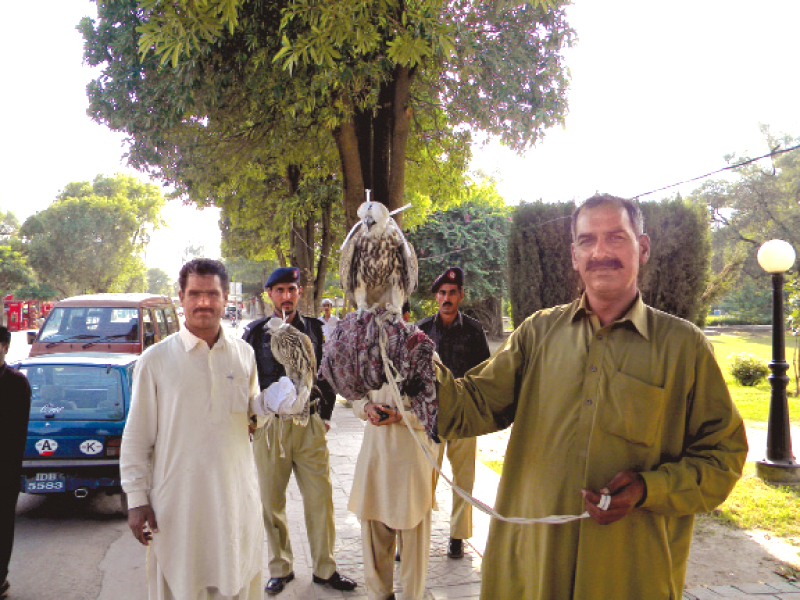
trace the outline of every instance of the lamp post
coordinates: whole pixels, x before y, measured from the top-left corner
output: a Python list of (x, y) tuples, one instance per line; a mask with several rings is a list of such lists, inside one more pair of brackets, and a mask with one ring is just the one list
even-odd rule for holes
[(772, 275), (773, 292), (772, 337), (772, 361), (768, 364), (772, 374), (768, 377), (771, 387), (771, 394), (768, 425), (766, 458), (756, 462), (756, 471), (759, 477), (768, 482), (785, 485), (800, 485), (800, 465), (795, 461), (792, 451), (791, 435), (786, 388), (790, 378), (786, 375), (789, 365), (785, 359), (785, 339), (783, 305), (783, 294), (784, 272), (791, 268), (795, 260), (795, 251), (789, 243), (781, 240), (769, 240), (758, 249), (757, 259), (761, 267)]

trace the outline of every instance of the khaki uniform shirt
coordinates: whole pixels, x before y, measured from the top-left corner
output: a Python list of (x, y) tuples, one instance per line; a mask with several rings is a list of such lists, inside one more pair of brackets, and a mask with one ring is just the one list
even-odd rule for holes
[(726, 498), (741, 474), (747, 448), (743, 423), (731, 400), (710, 344), (694, 325), (646, 306), (639, 297), (625, 317), (604, 328), (582, 300), (538, 312), (526, 319), (494, 357), (457, 380), (439, 368), (439, 431), (445, 438), (478, 436), (513, 424), (495, 508), (505, 516), (540, 517), (556, 514), (579, 514), (584, 511), (581, 488), (601, 489), (621, 470), (641, 471), (648, 489), (645, 503), (617, 522), (603, 527), (588, 518), (562, 525), (517, 525), (492, 521), (483, 564), (483, 600), (525, 600), (677, 599), (681, 597), (695, 514), (710, 511)]

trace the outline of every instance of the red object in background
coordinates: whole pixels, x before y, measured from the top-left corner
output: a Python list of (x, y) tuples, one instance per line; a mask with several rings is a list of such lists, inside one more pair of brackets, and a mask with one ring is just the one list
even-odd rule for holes
[(37, 327), (36, 322), (37, 318), (46, 316), (55, 302), (42, 302), (31, 300), (15, 300), (12, 294), (3, 298), (3, 310), (7, 326), (10, 331), (16, 331), (25, 330)]

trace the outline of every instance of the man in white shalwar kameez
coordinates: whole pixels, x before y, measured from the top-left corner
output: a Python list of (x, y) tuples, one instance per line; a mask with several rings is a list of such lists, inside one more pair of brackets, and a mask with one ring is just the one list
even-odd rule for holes
[(124, 492), (128, 495), (129, 523), (135, 537), (145, 546), (152, 542), (147, 571), (149, 600), (261, 600), (264, 536), (258, 480), (249, 438), (251, 404), (260, 395), (253, 349), (242, 340), (226, 335), (219, 323), (227, 301), (228, 274), (221, 262), (197, 258), (183, 266), (179, 278), (180, 296), (185, 312), (185, 328), (145, 351), (135, 367), (131, 407), (122, 441), (120, 465)]
[(361, 521), (365, 578), (369, 600), (384, 600), (396, 598), (393, 592), (393, 577), (396, 537), (399, 542), (401, 559), (399, 573), (403, 591), (398, 597), (402, 600), (420, 600), (424, 599), (431, 534), (431, 512), (435, 503), (434, 470), (417, 441), (426, 447), (431, 458), (438, 457), (439, 446), (428, 438), (421, 423), (408, 407), (406, 414), (414, 433), (410, 431), (397, 409), (395, 400), (390, 387), (386, 385), (363, 399), (353, 402), (354, 414), (367, 422), (356, 466), (348, 507)]

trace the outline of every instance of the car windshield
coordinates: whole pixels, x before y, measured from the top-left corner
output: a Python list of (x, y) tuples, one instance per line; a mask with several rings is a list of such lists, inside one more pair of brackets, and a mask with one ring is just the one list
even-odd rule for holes
[(32, 389), (32, 398), (30, 419), (36, 421), (52, 420), (63, 421), (114, 421), (123, 419), (125, 411), (122, 389), (121, 370), (104, 366), (76, 365), (33, 365), (20, 367), (20, 371), (27, 376)]
[(137, 308), (89, 307), (56, 307), (51, 312), (39, 336), (38, 341), (46, 343), (54, 343), (83, 340), (98, 340), (124, 342), (137, 340), (139, 323)]

